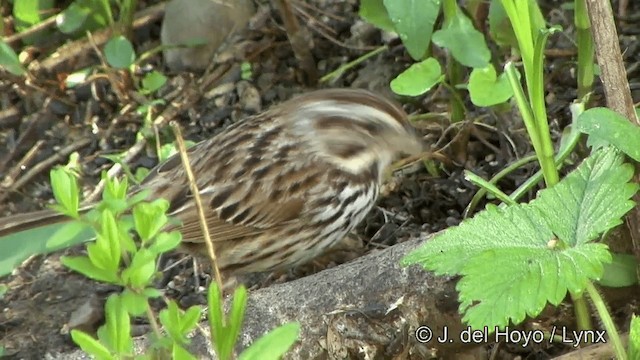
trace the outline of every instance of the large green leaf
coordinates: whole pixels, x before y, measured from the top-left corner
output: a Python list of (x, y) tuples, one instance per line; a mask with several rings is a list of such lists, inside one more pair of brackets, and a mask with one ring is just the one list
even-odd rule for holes
[(597, 280), (603, 275), (603, 265), (611, 261), (611, 255), (606, 245), (592, 242), (602, 233), (621, 223), (622, 216), (635, 206), (631, 198), (637, 191), (638, 185), (629, 182), (633, 174), (633, 166), (623, 163), (623, 156), (611, 146), (595, 153), (554, 187), (541, 191), (537, 199), (528, 204), (500, 207), (492, 206), (456, 227), (451, 228), (408, 255), (401, 262), (406, 265), (418, 263), (439, 274), (463, 274), (458, 284), (461, 311), (465, 312), (464, 320), (476, 329), (486, 325), (491, 329), (522, 321), (527, 316), (536, 316), (547, 303), (557, 304), (566, 296), (567, 290), (577, 294), (584, 290), (589, 280)]

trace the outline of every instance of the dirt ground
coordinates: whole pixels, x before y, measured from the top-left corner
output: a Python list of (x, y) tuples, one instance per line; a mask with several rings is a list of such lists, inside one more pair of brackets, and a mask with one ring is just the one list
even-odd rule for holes
[[(40, 209), (51, 203), (52, 194), (48, 182), (48, 171), (53, 165), (66, 162), (69, 150), (79, 152), (84, 175), (83, 188), (87, 195), (93, 192), (102, 171), (110, 168), (113, 163), (101, 156), (130, 150), (137, 143), (136, 134), (145, 119), (134, 111), (140, 100), (129, 97), (130, 104), (121, 103), (112, 85), (104, 78), (97, 78), (89, 85), (68, 89), (61, 87), (62, 76), (80, 68), (81, 64), (98, 62), (95, 52), (89, 49), (72, 62), (60, 65), (51, 73), (42, 72), (35, 83), (27, 84), (16, 78), (0, 78), (0, 159), (0, 173), (5, 182), (0, 197), (0, 216)], [(434, 173), (415, 163), (404, 167), (387, 184), (382, 198), (352, 239), (341, 250), (328, 254), (312, 264), (269, 279), (268, 281), (285, 281), (345, 262), (377, 248), (388, 247), (423, 232), (434, 232), (458, 224), (476, 188), (464, 179), (463, 170), (470, 170), (487, 179), (507, 164), (531, 151), (523, 126), (516, 116), (505, 117), (484, 110), (470, 113), (466, 123), (451, 127), (448, 121), (448, 92), (440, 88), (421, 97), (403, 100), (409, 113), (434, 115), (415, 124), (441, 155)], [(187, 138), (196, 141), (212, 136), (236, 120), (267, 108), (309, 88), (328, 87), (366, 87), (384, 93), (390, 80), (410, 64), (411, 59), (397, 39), (388, 43), (390, 49), (348, 70), (336, 81), (307, 87), (275, 10), (268, 13), (264, 27), (249, 32), (237, 42), (251, 50), (252, 77), (241, 81), (238, 60), (220, 65), (231, 69), (204, 94), (197, 93), (196, 80), (201, 76), (186, 73), (172, 74), (162, 95), (168, 97), (193, 92), (197, 102), (178, 110), (171, 119), (179, 121)], [(101, 321), (97, 306), (116, 288), (91, 281), (64, 268), (59, 261), (60, 253), (30, 258), (11, 275), (0, 280), (9, 290), (0, 300), (0, 342), (8, 359), (36, 359), (74, 347), (66, 331), (72, 312), (77, 311), (92, 319), (81, 322), (95, 325)], [(302, 22), (313, 35), (312, 51), (322, 76), (383, 43), (381, 33), (357, 19), (357, 1), (313, 0), (305, 11), (313, 16), (313, 21), (299, 13)], [(574, 69), (575, 53), (571, 12), (560, 9), (559, 3), (550, 0), (544, 9), (553, 23), (561, 23), (568, 34), (552, 37), (547, 58), (547, 97), (554, 136), (558, 140), (562, 128), (570, 122), (569, 104), (576, 98)], [(204, 302), (204, 297), (195, 286), (191, 262), (187, 261), (167, 272), (161, 283), (167, 294), (186, 306)], [(629, 23), (621, 28), (623, 47), (635, 100), (640, 99), (638, 43), (635, 39), (640, 25)], [(159, 44), (160, 20), (154, 19), (136, 29), (134, 43), (138, 49), (149, 49)], [(149, 143), (129, 161), (130, 168), (151, 167), (157, 162), (154, 144)], [(497, 184), (507, 193), (514, 189), (537, 169), (525, 166)], [(456, 146), (456, 134), (461, 127), (469, 129), (468, 147)], [(544, 348), (531, 353), (517, 355), (527, 359), (548, 359)], [(161, 54), (148, 61), (149, 66), (164, 71)], [(45, 48), (33, 55), (42, 61), (52, 48)], [(170, 141), (168, 128), (158, 131), (163, 142)], [(602, 101), (602, 88), (596, 85), (595, 102)], [(254, 287), (268, 285), (263, 279), (253, 283)], [(205, 284), (209, 276), (202, 274), (199, 283)], [(630, 10), (640, 11), (638, 4), (632, 4)], [(140, 0), (141, 8), (153, 5)], [(11, 10), (4, 6), (4, 15), (9, 15)], [(174, 262), (181, 256), (177, 255), (166, 262)], [(257, 100), (246, 94), (260, 94)], [(434, 49), (436, 57), (445, 55)], [(66, 253), (82, 251), (70, 248)], [(26, 163), (21, 161), (31, 151)], [(626, 309), (613, 309), (625, 313)]]

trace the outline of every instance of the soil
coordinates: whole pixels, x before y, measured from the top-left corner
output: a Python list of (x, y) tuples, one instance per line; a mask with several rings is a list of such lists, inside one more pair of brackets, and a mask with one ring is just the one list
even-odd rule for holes
[[(0, 147), (3, 151), (0, 173), (5, 180), (0, 197), (0, 216), (37, 210), (53, 202), (47, 174), (53, 165), (66, 163), (67, 154), (54, 163), (46, 162), (71, 146), (80, 154), (84, 194), (91, 194), (100, 179), (100, 173), (111, 168), (113, 163), (102, 156), (128, 152), (137, 142), (137, 133), (145, 122), (144, 117), (134, 111), (145, 100), (133, 95), (131, 83), (111, 83), (104, 77), (96, 77), (87, 85), (66, 89), (62, 80), (82, 65), (100, 63), (94, 51), (89, 48), (78, 60), (61, 65), (50, 73), (42, 72), (30, 81), (6, 76), (0, 79)], [(419, 160), (407, 163), (388, 181), (378, 205), (345, 245), (310, 264), (276, 276), (248, 280), (256, 287), (305, 275), (348, 261), (374, 249), (388, 247), (420, 234), (435, 232), (458, 224), (477, 189), (464, 178), (464, 171), (469, 170), (487, 179), (515, 160), (532, 151), (517, 112), (504, 116), (485, 110), (471, 110), (465, 122), (451, 125), (448, 118), (449, 91), (441, 87), (421, 97), (401, 99), (410, 114), (431, 114), (428, 120), (415, 121), (416, 126), (439, 154), (428, 172)], [(320, 87), (366, 87), (389, 95), (388, 82), (412, 62), (399, 40), (392, 39), (358, 19), (356, 0), (313, 0), (304, 10), (313, 16), (313, 20), (298, 12), (301, 22), (313, 36), (311, 50), (322, 76), (384, 43), (390, 49), (347, 70), (338, 79), (319, 85), (308, 85), (290, 46), (276, 10), (267, 11), (262, 28), (249, 31), (230, 45), (250, 49), (251, 76), (249, 80), (240, 79), (239, 61), (234, 58), (218, 67), (231, 66), (232, 70), (193, 105), (179, 110), (171, 120), (179, 121), (187, 139), (197, 141), (212, 136), (238, 119), (256, 113), (297, 93)], [(32, 257), (10, 275), (0, 279), (8, 290), (0, 300), (0, 345), (9, 359), (39, 359), (74, 348), (66, 329), (76, 321), (92, 329), (101, 322), (101, 301), (116, 289), (87, 279), (66, 269), (59, 261), (61, 255), (81, 252), (78, 247), (58, 253)], [(569, 39), (573, 39), (572, 13), (563, 9), (555, 2), (549, 1), (544, 9), (552, 23), (560, 23), (567, 34), (552, 37), (547, 56), (547, 100), (554, 139), (558, 141), (562, 129), (571, 122), (568, 106), (575, 98), (575, 48)], [(185, 306), (204, 302), (204, 297), (194, 278), (204, 285), (209, 279), (206, 273), (194, 277), (190, 260), (166, 272), (161, 283), (167, 294)], [(162, 56), (157, 54), (146, 61), (141, 71), (156, 69), (167, 74), (170, 79), (159, 95), (166, 98), (195, 89), (200, 74), (170, 73), (163, 66)], [(636, 102), (640, 98), (638, 79), (638, 44), (635, 40), (639, 24), (628, 23), (621, 27), (621, 41)], [(137, 50), (151, 49), (159, 44), (160, 22), (159, 18), (136, 29), (133, 40)], [(127, 163), (131, 169), (150, 168), (157, 163), (155, 144), (150, 142)], [(537, 170), (532, 166), (525, 166), (497, 183), (508, 194)], [(545, 359), (546, 348), (524, 354), (502, 349), (499, 358)], [(61, 42), (29, 48), (29, 55), (41, 63)], [(171, 141), (170, 130), (166, 125), (157, 132), (163, 144)], [(617, 313), (638, 312), (638, 304), (630, 304)], [(602, 102), (602, 88), (596, 84), (594, 102)], [(467, 131), (469, 137), (465, 147), (457, 135)], [(630, 4), (629, 13), (640, 10), (639, 4)], [(140, 9), (154, 5), (140, 0)], [(434, 48), (434, 54), (443, 60), (445, 55)], [(10, 14), (10, 7), (2, 8), (6, 19)], [(183, 255), (176, 255), (166, 262), (174, 262)], [(34, 177), (29, 171), (40, 166)], [(477, 109), (467, 102), (467, 109)], [(484, 208), (485, 200), (475, 210)], [(158, 106), (156, 115), (165, 108)]]

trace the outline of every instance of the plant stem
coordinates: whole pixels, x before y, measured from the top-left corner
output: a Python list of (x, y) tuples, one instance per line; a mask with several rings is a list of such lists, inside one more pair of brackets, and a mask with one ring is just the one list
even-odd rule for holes
[(625, 348), (614, 323), (604, 302), (598, 291), (590, 281), (587, 284), (586, 290), (593, 304), (612, 343), (617, 359), (622, 360), (628, 359)]
[(575, 0), (574, 22), (577, 30), (578, 60), (577, 73), (578, 99), (581, 99), (591, 91), (594, 80), (594, 46), (591, 31), (591, 26), (587, 12), (585, 0)]

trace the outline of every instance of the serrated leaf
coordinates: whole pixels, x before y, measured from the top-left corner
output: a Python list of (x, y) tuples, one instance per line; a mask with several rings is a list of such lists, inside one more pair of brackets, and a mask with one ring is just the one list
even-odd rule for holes
[(118, 36), (109, 40), (106, 44), (104, 48), (105, 57), (108, 64), (117, 69), (126, 69), (134, 63), (135, 59), (135, 52), (133, 46), (130, 41), (123, 36)]
[(603, 272), (603, 264), (611, 261), (611, 256), (605, 244), (591, 243), (601, 233), (620, 223), (622, 216), (633, 207), (632, 197), (638, 186), (629, 182), (633, 174), (632, 166), (622, 163), (622, 155), (610, 147), (595, 153), (554, 187), (540, 191), (538, 198), (529, 203), (500, 208), (492, 206), (456, 227), (447, 230), (404, 258), (402, 264), (419, 263), (438, 274), (463, 274), (459, 284), (461, 311), (466, 311), (464, 318), (472, 327), (487, 326), (491, 329), (520, 321), (527, 315), (536, 316), (548, 302), (558, 304), (568, 292), (581, 293), (589, 280), (599, 279)]
[(18, 56), (12, 48), (4, 41), (0, 39), (0, 67), (17, 76), (21, 76), (26, 74), (26, 70), (20, 62)]
[(548, 302), (556, 306), (565, 298), (568, 290), (579, 292), (583, 290), (590, 278), (598, 278), (603, 273), (603, 263), (611, 260), (607, 245), (591, 243), (561, 251), (551, 251), (542, 246), (538, 248), (520, 248), (516, 247), (484, 251), (480, 254), (471, 258), (462, 272), (463, 276), (457, 285), (459, 293), (460, 310), (465, 312), (463, 320), (473, 328), (479, 329), (486, 325), (490, 329), (507, 326), (511, 322), (518, 324), (527, 316), (536, 317), (543, 309)]
[(470, 75), (468, 88), (472, 102), (477, 106), (486, 107), (503, 103), (509, 100), (513, 95), (513, 91), (505, 72), (498, 77), (492, 64), (485, 68), (474, 68)]
[(394, 25), (390, 18), (388, 13), (384, 5), (383, 0), (361, 0), (360, 5), (359, 14), (363, 19), (381, 29), (391, 32), (395, 31)]
[(460, 63), (465, 66), (475, 68), (485, 68), (489, 63), (491, 56), (489, 49), (485, 41), (483, 34), (476, 30), (471, 20), (458, 9), (454, 17), (450, 19), (441, 30), (434, 32), (432, 39), (435, 44), (450, 51), (452, 56)]
[(589, 145), (598, 148), (607, 144), (613, 145), (630, 157), (639, 162), (640, 162), (640, 127), (634, 124), (621, 115), (607, 108), (592, 108), (583, 112), (578, 118), (578, 130), (589, 135)]
[(440, 0), (384, 0), (383, 2), (393, 23), (395, 28), (407, 50), (413, 59), (417, 61), (422, 60), (431, 41), (431, 37), (435, 23), (440, 11)]
[(633, 167), (629, 164), (623, 164), (623, 157), (620, 153), (609, 147), (595, 153), (584, 161), (580, 166), (554, 187), (544, 190), (532, 205), (537, 206), (546, 218), (555, 235), (569, 246), (575, 246), (592, 241), (602, 233), (621, 223), (621, 217), (634, 207), (634, 203), (631, 199), (638, 189), (638, 184), (629, 183), (633, 175)]
[(418, 96), (430, 90), (435, 85), (441, 82), (444, 78), (440, 64), (435, 58), (428, 58), (426, 60), (413, 64), (391, 81), (390, 86), (392, 90), (398, 95), (411, 96)]
[(285, 324), (269, 332), (257, 340), (239, 356), (239, 360), (277, 360), (282, 358), (285, 354), (297, 340), (300, 330), (300, 325), (296, 322)]

